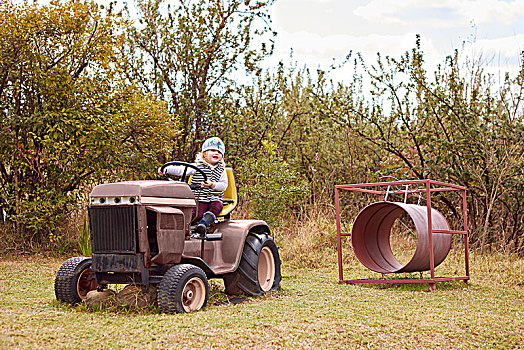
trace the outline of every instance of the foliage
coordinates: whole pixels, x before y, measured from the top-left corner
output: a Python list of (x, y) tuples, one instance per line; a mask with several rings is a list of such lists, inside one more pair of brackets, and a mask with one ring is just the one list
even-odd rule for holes
[[(374, 171), (377, 167), (378, 159), (373, 145), (362, 139), (353, 131), (345, 127), (348, 119), (344, 114), (345, 105), (338, 103), (341, 97), (347, 100), (353, 100), (356, 96), (353, 86), (336, 89), (331, 82), (327, 82), (324, 75), (320, 74), (316, 81), (312, 80), (308, 72), (291, 70), (288, 82), (283, 88), (282, 96), (281, 115), (278, 121), (279, 146), (284, 157), (312, 186), (311, 201), (314, 205), (322, 201), (332, 203), (333, 189), (335, 184), (367, 182), (373, 179)], [(358, 80), (353, 83), (358, 85)]]
[(244, 84), (238, 87), (235, 92), (235, 97), (232, 102), (224, 101), (220, 112), (221, 121), (217, 127), (218, 133), (227, 140), (228, 149), (226, 155), (228, 163), (234, 167), (249, 158), (255, 158), (258, 152), (264, 149), (263, 143), (276, 133), (278, 121), (282, 118), (281, 103), (282, 90), (286, 83), (282, 65), (278, 65), (276, 72), (268, 71), (255, 78), (248, 84)]
[(132, 80), (140, 83), (142, 88), (163, 97), (169, 104), (170, 111), (180, 117), (181, 135), (173, 139), (174, 149), (171, 156), (176, 159), (192, 161), (201, 143), (205, 138), (215, 135), (222, 120), (220, 113), (222, 106), (230, 101), (235, 82), (233, 77), (260, 71), (257, 66), (260, 60), (272, 52), (272, 43), (268, 25), (270, 19), (267, 12), (272, 0), (261, 1), (227, 0), (184, 0), (172, 5), (162, 0), (143, 0), (136, 3), (139, 10), (139, 25), (130, 28), (127, 34), (129, 39), (121, 49), (124, 64), (123, 69)]
[(81, 256), (91, 256), (92, 252), (91, 246), (91, 242), (89, 229), (88, 218), (86, 217), (85, 216), (82, 228), (80, 233), (79, 246), (79, 252)]
[[(294, 67), (287, 68), (281, 63), (274, 71), (269, 70), (253, 81), (251, 85), (245, 85), (238, 92), (238, 100), (243, 102), (236, 105), (227, 105), (222, 114), (225, 116), (221, 131), (228, 143), (228, 161), (235, 166), (247, 158), (257, 157), (263, 150), (262, 145), (270, 139), (277, 149), (279, 154), (294, 172), (308, 183), (311, 190), (302, 193), (303, 202), (318, 203), (332, 202), (333, 186), (340, 183), (369, 181), (373, 176), (379, 160), (373, 145), (340, 125), (344, 122), (332, 117), (337, 114), (329, 108), (339, 108), (335, 99), (339, 97), (330, 92), (331, 87), (326, 82), (323, 76), (314, 82), (307, 70), (299, 70)], [(344, 97), (349, 89), (336, 92)]]
[[(375, 62), (366, 62), (360, 55), (348, 54), (344, 64), (354, 66), (349, 82), (335, 84), (327, 79), (328, 71), (318, 71), (315, 80), (307, 69), (297, 69), (296, 62), (262, 70), (259, 63), (273, 52), (273, 38), (269, 10), (274, 1), (212, 0), (182, 0), (175, 3), (162, 0), (138, 0), (138, 19), (134, 21), (124, 12), (115, 12), (114, 3), (102, 8), (91, 2), (52, 1), (46, 6), (8, 1), (0, 4), (0, 221), (4, 222), (0, 232), (14, 231), (15, 243), (32, 247), (50, 241), (60, 252), (76, 247), (66, 236), (67, 222), (75, 219), (88, 190), (94, 182), (150, 178), (159, 163), (171, 158), (192, 161), (204, 138), (220, 135), (227, 144), (226, 162), (237, 170), (247, 216), (261, 218), (286, 228), (282, 213), (295, 213), (300, 219), (311, 209), (331, 209), (335, 184), (370, 182), (393, 176), (400, 179), (435, 179), (468, 187), (468, 214), (472, 242), (480, 247), (494, 246), (502, 251), (524, 253), (524, 153), (522, 100), (524, 89), (524, 65), (518, 75), (498, 77), (488, 73), (481, 57), (473, 61), (457, 50), (432, 72), (427, 69), (419, 37), (414, 48), (397, 58), (378, 54)], [(458, 220), (457, 199), (440, 193), (435, 204)], [(342, 214), (349, 217), (362, 206), (362, 201), (350, 199)], [(325, 240), (319, 228), (318, 240)]]
[(280, 223), (283, 218), (284, 213), (298, 204), (299, 199), (309, 190), (306, 182), (294, 171), (289, 166), (277, 153), (276, 145), (270, 141), (263, 141), (264, 150), (257, 153), (256, 157), (245, 159), (239, 167), (238, 173), (241, 186), (241, 193), (243, 201), (249, 203), (251, 216), (254, 218), (265, 220), (268, 224), (273, 225)]
[(142, 173), (165, 147), (165, 141), (174, 134), (175, 123), (163, 104), (151, 96), (142, 96), (134, 89), (116, 80), (111, 62), (114, 55), (113, 49), (123, 39), (118, 33), (121, 25), (119, 16), (109, 8), (105, 14), (95, 3), (70, 1), (65, 2), (51, 1), (49, 6), (4, 4), (0, 9), (0, 110), (0, 180), (2, 184), (0, 206), (6, 213), (5, 219), (16, 224), (17, 237), (30, 245), (49, 239), (61, 247), (62, 225), (81, 194), (79, 190), (90, 181), (112, 173), (130, 173), (126, 168), (133, 166), (131, 173)]
[[(524, 246), (522, 220), (524, 213), (518, 194), (522, 189), (522, 167), (524, 159), (524, 126), (520, 107), (523, 95), (523, 71), (515, 78), (506, 77), (500, 87), (495, 86), (495, 76), (486, 73), (480, 63), (462, 59), (458, 51), (436, 70), (432, 79), (424, 68), (424, 56), (418, 41), (416, 47), (398, 59), (378, 56), (376, 64), (369, 66), (360, 57), (360, 64), (371, 84), (370, 99), (361, 98), (355, 103), (351, 94), (340, 100), (334, 92), (321, 100), (324, 105), (329, 98), (336, 102), (341, 111), (333, 114), (333, 118), (341, 121), (348, 133), (355, 133), (382, 151), (380, 168), (376, 170), (378, 174), (393, 175), (399, 178), (434, 179), (466, 186), (468, 190), (469, 220), (472, 233), (472, 240), (480, 246), (495, 243), (500, 247), (510, 246), (516, 251), (523, 252)], [(455, 212), (456, 203), (450, 198), (440, 194), (439, 199), (447, 209)]]

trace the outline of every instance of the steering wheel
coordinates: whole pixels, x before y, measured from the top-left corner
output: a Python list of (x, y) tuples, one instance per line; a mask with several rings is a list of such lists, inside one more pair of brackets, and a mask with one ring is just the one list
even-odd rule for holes
[[(204, 179), (204, 181), (207, 181), (207, 176), (201, 169), (194, 165), (190, 163), (177, 161), (173, 161), (163, 164), (160, 169), (160, 170), (169, 181), (177, 181), (170, 177), (171, 174), (167, 174), (163, 172), (166, 167), (174, 165), (175, 166), (183, 166), (185, 167), (183, 173), (178, 180), (178, 181), (187, 183), (189, 179), (189, 175), (186, 174), (189, 167), (197, 171)], [(193, 189), (195, 189), (200, 188), (200, 184), (192, 184), (189, 186)]]

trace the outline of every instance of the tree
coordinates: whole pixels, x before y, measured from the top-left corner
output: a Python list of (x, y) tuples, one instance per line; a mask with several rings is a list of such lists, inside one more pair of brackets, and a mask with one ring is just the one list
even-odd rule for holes
[(126, 57), (124, 69), (129, 79), (141, 83), (141, 87), (163, 97), (169, 104), (170, 111), (181, 119), (181, 136), (173, 140), (175, 145), (171, 156), (176, 159), (193, 160), (201, 142), (207, 137), (215, 133), (222, 120), (220, 113), (224, 105), (232, 101), (235, 86), (234, 79), (253, 72), (260, 72), (257, 64), (272, 51), (272, 44), (267, 11), (273, 1), (215, 0), (181, 0), (173, 7), (160, 0), (144, 0), (138, 2), (139, 23), (129, 31), (127, 44), (121, 47), (122, 56)]
[(143, 170), (147, 164), (156, 159), (156, 151), (161, 152), (175, 131), (175, 120), (168, 114), (165, 106), (152, 95), (144, 96), (131, 86), (127, 86), (115, 79), (114, 64), (114, 49), (122, 39), (120, 17), (110, 6), (105, 14), (94, 2), (53, 1), (47, 6), (5, 3), (0, 8), (0, 180), (2, 184), (0, 206), (7, 214), (7, 223), (15, 223), (19, 239), (28, 244), (41, 242), (50, 237), (59, 238), (63, 224), (81, 194), (80, 189), (94, 179), (118, 173), (127, 174)]
[[(418, 39), (416, 47), (398, 59), (378, 56), (377, 62), (369, 67), (361, 60), (361, 66), (371, 84), (370, 97), (364, 104), (351, 102), (353, 96), (338, 99), (339, 112), (333, 114), (333, 119), (345, 126), (348, 132), (356, 133), (384, 151), (380, 173), (397, 176), (402, 179), (416, 178), (421, 179), (430, 178), (462, 185), (468, 188), (469, 221), (472, 232), (471, 239), (480, 246), (495, 243), (501, 247), (511, 245), (516, 251), (523, 252), (524, 240), (522, 221), (524, 213), (518, 194), (522, 189), (523, 149), (524, 122), (521, 107), (523, 92), (523, 70), (514, 79), (506, 75), (501, 86), (497, 86), (493, 75), (486, 73), (480, 61), (463, 60), (458, 51), (437, 68), (432, 79), (424, 68), (424, 56)], [(451, 199), (441, 194), (437, 197), (445, 210), (450, 210), (459, 216)]]
[(297, 205), (305, 195), (309, 194), (309, 187), (306, 181), (284, 161), (279, 154), (275, 144), (270, 139), (262, 141), (262, 149), (260, 152), (264, 156), (257, 156), (249, 157), (242, 162), (239, 171), (239, 178), (244, 187), (241, 198), (247, 206), (252, 217), (264, 220), (271, 225), (281, 224), (284, 214)]

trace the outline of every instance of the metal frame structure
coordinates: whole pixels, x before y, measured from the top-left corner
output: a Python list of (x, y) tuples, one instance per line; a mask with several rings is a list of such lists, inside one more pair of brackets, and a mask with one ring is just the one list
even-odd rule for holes
[[(462, 186), (449, 184), (428, 179), (426, 180), (408, 180), (388, 182), (369, 183), (342, 185), (335, 185), (335, 201), (337, 236), (338, 264), (339, 270), (339, 283), (428, 283), (430, 290), (436, 290), (436, 282), (463, 280), (466, 284), (470, 278), (469, 269), (469, 257), (466, 188)], [(345, 280), (343, 276), (342, 253), (342, 237), (350, 237), (352, 232), (346, 233), (341, 232), (339, 193), (340, 190), (345, 190), (370, 194), (378, 195), (380, 201), (386, 201), (389, 195), (403, 194), (405, 203), (409, 194), (413, 194), (426, 195), (429, 241), (430, 278), (410, 279), (389, 279), (384, 275), (384, 279), (355, 279)], [(435, 263), (433, 245), (433, 233), (440, 233), (456, 235), (461, 235), (464, 237), (465, 256), (465, 276), (453, 277), (435, 277)], [(432, 228), (431, 205), (431, 194), (435, 192), (444, 192), (447, 191), (460, 191), (462, 198), (462, 216), (463, 230), (437, 230)], [(391, 186), (403, 186), (405, 189), (391, 191)], [(386, 191), (373, 189), (377, 187), (381, 188), (387, 187)]]

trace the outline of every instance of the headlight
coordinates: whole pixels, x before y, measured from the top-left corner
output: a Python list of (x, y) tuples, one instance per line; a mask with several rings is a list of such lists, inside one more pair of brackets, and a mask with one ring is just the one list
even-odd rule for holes
[(134, 196), (130, 196), (122, 197), (116, 196), (118, 197), (91, 197), (90, 200), (90, 204), (93, 205), (101, 204), (110, 205), (117, 205), (134, 204), (138, 202), (139, 198)]

